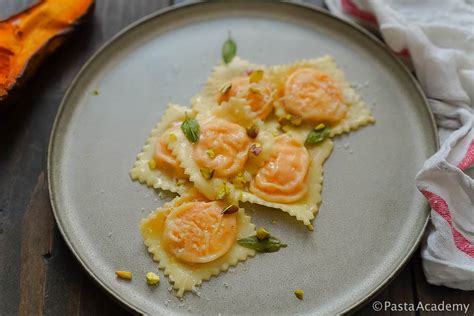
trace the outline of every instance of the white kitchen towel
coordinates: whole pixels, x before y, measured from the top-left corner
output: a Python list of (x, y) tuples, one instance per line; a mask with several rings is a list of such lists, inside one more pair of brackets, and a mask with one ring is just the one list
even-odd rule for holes
[(439, 151), (426, 162), (416, 177), (417, 187), (431, 205), (431, 222), (426, 233), (421, 252), (424, 271), (428, 282), (465, 290), (474, 290), (474, 181), (472, 177), (474, 162), (474, 0), (427, 0), (423, 1), (403, 0), (326, 0), (326, 5), (336, 15), (360, 24), (372, 30), (378, 30), (389, 47), (401, 57), (410, 62), (423, 89), (428, 98), (438, 126), (442, 145)]

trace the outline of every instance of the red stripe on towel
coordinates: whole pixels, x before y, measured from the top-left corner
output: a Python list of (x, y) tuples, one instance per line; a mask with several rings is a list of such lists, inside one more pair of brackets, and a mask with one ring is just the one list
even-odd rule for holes
[(462, 161), (458, 164), (458, 168), (464, 171), (465, 170), (469, 168), (470, 166), (474, 164), (474, 140), (472, 140), (470, 145), (465, 156)]
[(469, 256), (474, 258), (474, 245), (461, 234), (453, 225), (452, 220), (451, 214), (446, 201), (439, 196), (435, 194), (424, 190), (420, 190), (423, 194), (428, 200), (433, 210), (435, 210), (438, 214), (444, 218), (449, 225), (451, 229), (453, 237), (454, 242), (457, 248)]
[(353, 0), (341, 0), (341, 5), (344, 11), (355, 17), (365, 20), (372, 23), (377, 23), (377, 21), (375, 17), (371, 12), (359, 9), (352, 1)]

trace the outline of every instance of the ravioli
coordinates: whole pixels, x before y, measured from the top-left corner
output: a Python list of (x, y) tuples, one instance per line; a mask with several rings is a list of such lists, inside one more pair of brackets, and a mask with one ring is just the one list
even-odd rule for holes
[[(201, 136), (198, 144), (191, 144), (181, 130), (177, 128), (175, 130), (177, 141), (170, 143), (169, 146), (173, 153), (179, 160), (190, 180), (198, 190), (211, 200), (219, 199), (218, 194), (220, 190), (224, 192), (229, 201), (233, 202), (237, 200), (233, 186), (229, 183), (228, 179), (242, 171), (246, 162), (249, 141), (244, 129), (238, 125), (222, 119), (211, 116), (205, 119), (199, 117), (198, 121), (202, 128)], [(212, 151), (213, 155), (209, 155), (209, 151)], [(204, 171), (207, 171), (207, 177)]]
[[(274, 156), (262, 167), (251, 181), (249, 190), (241, 190), (240, 200), (279, 209), (295, 217), (306, 225), (311, 225), (310, 221), (314, 218), (319, 209), (319, 205), (321, 201), (321, 195), (323, 176), (323, 165), (325, 161), (329, 156), (333, 148), (333, 142), (328, 139), (308, 149), (308, 156), (311, 160), (306, 174), (304, 177), (304, 171), (307, 161), (305, 154), (301, 158), (291, 154), (291, 148), (301, 152), (302, 144), (299, 150), (295, 144), (296, 140), (291, 139), (289, 148), (284, 149), (283, 152), (278, 151), (276, 158)], [(301, 165), (302, 169), (295, 169), (290, 172), (291, 168)], [(283, 166), (284, 170), (277, 170)], [(286, 185), (286, 181), (292, 185)], [(269, 163), (274, 166), (268, 167)]]
[(308, 180), (307, 176), (310, 164), (310, 157), (307, 149), (295, 140), (286, 135), (281, 135), (276, 138), (276, 145), (277, 149), (265, 163), (257, 172), (250, 182), (249, 190), (256, 195), (267, 201), (286, 204), (296, 202), (302, 199), (306, 194), (308, 190)]
[(141, 152), (137, 155), (137, 159), (129, 173), (131, 178), (156, 189), (168, 190), (177, 193), (182, 194), (188, 191), (191, 187), (187, 177), (176, 158), (166, 144), (173, 140), (173, 136), (171, 130), (177, 126), (186, 116), (186, 112), (191, 113), (190, 109), (174, 104), (170, 104), (164, 114), (161, 120), (151, 132)]
[[(224, 203), (236, 204), (241, 201), (254, 203), (283, 210), (309, 226), (318, 210), (321, 199), (323, 165), (333, 149), (332, 137), (358, 128), (375, 121), (365, 103), (349, 84), (331, 56), (316, 59), (304, 60), (290, 64), (267, 67), (251, 63), (236, 56), (229, 64), (220, 64), (214, 68), (203, 89), (192, 100), (192, 110), (188, 115), (195, 117), (200, 128), (198, 142), (190, 143), (180, 126), (186, 117), (187, 108), (171, 105), (162, 120), (153, 131), (130, 173), (132, 177), (153, 187), (167, 189), (182, 195), (194, 187), (209, 201), (216, 201), (215, 208)], [(308, 133), (317, 126), (331, 126), (329, 137), (313, 145), (304, 145)], [(223, 252), (231, 244), (219, 243)], [(173, 244), (164, 238), (163, 245)], [(172, 257), (183, 259), (178, 252)], [(187, 261), (193, 256), (185, 255)], [(187, 241), (180, 241), (184, 246)]]
[(275, 90), (271, 81), (266, 67), (262, 65), (252, 64), (245, 60), (235, 57), (230, 64), (221, 64), (215, 67), (206, 84), (202, 92), (197, 94), (192, 101), (193, 109), (197, 111), (200, 115), (213, 115), (218, 116), (239, 124), (245, 127), (248, 127), (257, 119), (263, 120), (268, 117), (273, 110), (273, 103), (275, 96)]
[[(202, 92), (193, 97), (192, 106), (202, 131), (198, 144), (191, 144), (178, 126), (169, 126), (160, 140), (168, 158), (177, 158), (179, 164), (162, 161), (162, 165), (168, 165), (167, 171), (184, 178), (182, 171), (188, 176), (193, 185), (209, 199), (233, 202), (240, 200), (278, 208), (294, 216), (308, 225), (316, 212), (321, 198), (322, 165), (332, 150), (332, 141), (328, 140), (307, 149), (303, 144), (310, 130), (321, 122), (331, 126), (331, 137), (374, 121), (366, 105), (350, 86), (331, 56), (267, 68), (235, 57), (231, 63), (216, 65)], [(249, 138), (246, 134), (253, 126), (261, 130), (254, 139)], [(281, 124), (288, 116), (300, 118), (298, 124)], [(167, 133), (172, 134), (176, 141), (166, 142)]]
[[(201, 139), (198, 144), (191, 144), (180, 130), (176, 129), (177, 142), (169, 143), (173, 153), (178, 159), (196, 188), (211, 200), (222, 199), (234, 203), (239, 200), (281, 209), (308, 225), (317, 211), (321, 200), (321, 186), (323, 171), (323, 163), (333, 149), (333, 142), (329, 139), (308, 149), (303, 145), (303, 141), (284, 134), (278, 133), (274, 125), (269, 124), (262, 126), (262, 130), (252, 144), (261, 144), (261, 152), (257, 155), (245, 151), (248, 156), (245, 164), (238, 174), (234, 171), (230, 177), (213, 176), (209, 179), (204, 176), (198, 163), (193, 155), (201, 142)], [(224, 120), (211, 117), (207, 119), (223, 128), (232, 124)], [(225, 137), (213, 137), (215, 147), (219, 146), (219, 142), (224, 143)], [(228, 149), (224, 153), (235, 157), (237, 152), (233, 149)], [(216, 163), (226, 160), (214, 156)], [(242, 142), (234, 139), (231, 144), (240, 144)], [(205, 127), (205, 120), (200, 119)], [(209, 147), (205, 147), (200, 151), (204, 150)]]
[(306, 133), (320, 123), (324, 123), (332, 127), (330, 137), (376, 122), (366, 104), (350, 85), (341, 71), (331, 56), (325, 56), (317, 59), (304, 60), (290, 64), (274, 66), (269, 68), (269, 76), (273, 84), (278, 90), (278, 96), (274, 103), (276, 116), (283, 119), (289, 115), (302, 118), (303, 123), (300, 127), (289, 124), (285, 129), (294, 133)]
[(242, 171), (247, 160), (250, 143), (250, 138), (248, 137), (245, 129), (239, 125), (216, 117), (211, 116), (206, 119), (201, 121), (201, 130), (199, 142), (194, 146), (193, 157), (199, 167), (204, 168), (212, 169), (214, 177), (227, 178), (235, 176)]
[(223, 215), (221, 211), (227, 205), (223, 202), (209, 200), (195, 190), (191, 190), (186, 194), (171, 201), (141, 221), (140, 229), (144, 242), (155, 261), (159, 262), (159, 268), (164, 270), (164, 274), (168, 276), (178, 297), (182, 296), (185, 291), (191, 291), (196, 286), (200, 285), (203, 280), (209, 280), (211, 276), (215, 276), (249, 257), (255, 255), (255, 250), (243, 247), (237, 244), (238, 240), (255, 234), (255, 227), (250, 221), (250, 217), (245, 214), (242, 208), (237, 213)]

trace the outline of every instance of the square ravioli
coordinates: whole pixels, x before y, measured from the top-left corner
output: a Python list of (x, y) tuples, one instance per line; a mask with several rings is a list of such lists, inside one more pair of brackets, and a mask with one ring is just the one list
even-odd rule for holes
[(156, 189), (168, 190), (180, 194), (186, 193), (192, 187), (182, 169), (167, 147), (167, 143), (173, 138), (169, 131), (174, 126), (186, 118), (186, 113), (192, 112), (191, 109), (174, 104), (169, 104), (161, 120), (152, 130), (141, 152), (137, 155), (137, 159), (129, 173), (131, 178)]
[(289, 64), (269, 67), (269, 76), (278, 93), (274, 103), (275, 115), (281, 120), (286, 121), (299, 120), (298, 124), (288, 124), (285, 129), (294, 133), (306, 133), (321, 123), (331, 126), (330, 137), (350, 131), (376, 121), (364, 101), (349, 84), (342, 71), (337, 65), (333, 57), (325, 56), (320, 58), (304, 60)]
[(245, 127), (250, 127), (256, 119), (263, 120), (270, 115), (273, 109), (273, 101), (276, 91), (270, 81), (269, 73), (264, 65), (253, 64), (236, 56), (229, 64), (221, 64), (216, 66), (209, 77), (202, 92), (198, 93), (192, 100), (193, 109), (197, 112), (199, 116), (207, 116), (212, 113), (212, 115), (226, 119), (231, 122), (237, 123)]
[(239, 201), (250, 202), (280, 209), (309, 225), (318, 209), (321, 198), (321, 187), (323, 172), (323, 163), (332, 151), (333, 145), (332, 141), (328, 139), (307, 149), (300, 140), (278, 132), (267, 125), (262, 125), (262, 129), (254, 140), (250, 139), (242, 126), (213, 116), (206, 118), (198, 118), (201, 131), (199, 141), (196, 145), (188, 141), (182, 132), (175, 126), (176, 141), (169, 144), (170, 149), (180, 162), (190, 180), (198, 190), (211, 200), (226, 200), (232, 203)]
[(232, 214), (223, 214), (222, 210), (227, 204), (216, 201), (210, 201), (193, 189), (186, 194), (179, 197), (159, 208), (141, 222), (140, 229), (144, 242), (155, 261), (159, 262), (159, 268), (164, 270), (164, 274), (169, 277), (177, 296), (181, 297), (185, 291), (191, 291), (203, 281), (217, 275), (251, 256), (255, 256), (255, 250), (240, 246), (236, 241), (256, 234), (255, 227), (250, 221), (250, 217), (245, 214), (243, 208)]

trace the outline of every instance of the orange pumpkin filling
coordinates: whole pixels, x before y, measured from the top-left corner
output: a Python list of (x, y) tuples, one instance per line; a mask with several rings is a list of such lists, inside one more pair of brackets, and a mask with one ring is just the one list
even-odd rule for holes
[(236, 241), (237, 225), (236, 214), (222, 215), (222, 210), (226, 204), (219, 202), (189, 202), (181, 205), (173, 209), (167, 217), (164, 226), (162, 241), (164, 248), (176, 258), (187, 263), (204, 263), (213, 261), (225, 255)]
[(156, 168), (170, 176), (179, 179), (187, 179), (188, 177), (184, 172), (176, 158), (168, 147), (168, 143), (170, 139), (172, 128), (170, 128), (162, 134), (156, 143), (153, 158), (156, 164)]
[(335, 124), (342, 120), (346, 115), (348, 109), (344, 103), (342, 93), (331, 78), (326, 74), (313, 68), (301, 68), (296, 70), (288, 77), (284, 86), (284, 98), (283, 107), (289, 113), (301, 117), (303, 120), (314, 124), (323, 122), (330, 124)]
[(215, 177), (231, 177), (236, 175), (243, 170), (245, 164), (248, 158), (247, 154), (250, 143), (250, 139), (247, 135), (246, 130), (241, 126), (219, 118), (214, 117), (210, 117), (201, 124), (201, 135), (198, 143), (194, 148), (194, 158), (199, 167), (213, 169)]
[(270, 202), (285, 203), (291, 203), (300, 200), (306, 193), (308, 189), (307, 179), (307, 175), (310, 163), (310, 159), (309, 154), (306, 148), (286, 135), (281, 135), (276, 140), (276, 144), (277, 148), (275, 152), (261, 169), (257, 173), (250, 183), (250, 191), (261, 198)]
[(249, 76), (240, 76), (234, 78), (231, 82), (229, 88), (225, 91), (221, 91), (217, 97), (217, 101), (220, 105), (223, 102), (227, 101), (232, 97), (236, 96), (246, 99), (252, 110), (257, 116), (259, 118), (263, 120), (270, 114), (273, 108), (273, 90), (269, 82), (263, 79), (262, 79), (257, 82), (250, 82)]

